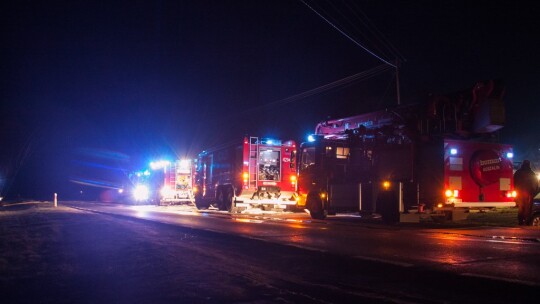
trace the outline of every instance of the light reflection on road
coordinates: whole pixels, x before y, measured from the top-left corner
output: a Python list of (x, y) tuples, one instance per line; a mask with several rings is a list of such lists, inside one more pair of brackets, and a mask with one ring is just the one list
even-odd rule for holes
[(361, 217), (348, 216), (330, 217), (326, 220), (313, 220), (305, 213), (279, 213), (231, 214), (223, 211), (211, 210), (200, 211), (192, 207), (176, 207), (168, 208), (152, 206), (135, 206), (125, 207), (103, 206), (102, 211), (136, 216), (141, 218), (223, 233), (234, 234), (303, 248), (329, 252), (391, 263), (403, 263), (409, 265), (438, 265), (438, 267), (451, 267), (457, 271), (514, 278), (533, 282), (538, 276), (540, 243), (526, 240), (538, 238), (538, 231), (497, 227), (456, 229), (427, 229), (364, 223)]

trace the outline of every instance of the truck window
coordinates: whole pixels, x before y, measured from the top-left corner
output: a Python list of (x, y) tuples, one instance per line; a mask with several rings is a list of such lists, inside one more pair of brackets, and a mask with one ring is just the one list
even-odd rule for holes
[(301, 169), (304, 169), (314, 164), (315, 164), (315, 154), (316, 150), (315, 147), (307, 147), (309, 148), (305, 148), (302, 150), (301, 161)]
[(349, 148), (347, 147), (336, 147), (336, 158), (341, 159), (347, 159), (349, 155)]
[(280, 151), (272, 150), (264, 150), (259, 152), (259, 168), (258, 172), (259, 176), (259, 180), (268, 181), (279, 181), (281, 178)]

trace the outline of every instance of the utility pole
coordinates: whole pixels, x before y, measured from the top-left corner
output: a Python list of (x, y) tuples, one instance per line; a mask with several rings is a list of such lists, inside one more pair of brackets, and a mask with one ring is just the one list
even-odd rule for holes
[(399, 72), (399, 60), (397, 59), (394, 61), (396, 62), (395, 66), (396, 82), (396, 88), (397, 100), (397, 104), (398, 106), (401, 105), (400, 89)]

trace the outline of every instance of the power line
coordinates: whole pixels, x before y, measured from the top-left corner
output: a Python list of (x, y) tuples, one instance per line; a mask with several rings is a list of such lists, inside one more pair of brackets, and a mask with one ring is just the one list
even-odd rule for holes
[(237, 115), (241, 114), (245, 114), (261, 110), (267, 108), (275, 106), (288, 104), (323, 92), (341, 86), (349, 84), (355, 81), (363, 81), (378, 75), (391, 69), (387, 64), (383, 64), (366, 71), (361, 72), (335, 81), (315, 88), (307, 91), (290, 96), (286, 98), (282, 99), (257, 107), (244, 111), (241, 113), (237, 113)]
[(395, 68), (397, 68), (397, 66), (391, 63), (379, 56), (369, 49), (361, 44), (346, 33), (340, 29), (316, 10), (308, 4), (303, 0), (298, 0), (301, 2), (305, 5), (321, 18), (339, 32), (355, 44), (363, 49), (370, 54), (384, 63), (391, 66)]
[[(333, 18), (332, 19), (336, 25), (340, 26), (343, 30), (344, 31), (351, 32), (347, 30), (347, 26), (350, 26), (353, 33), (349, 33), (350, 36), (356, 39), (355, 33), (360, 36), (360, 41), (368, 42), (366, 43), (372, 46), (382, 57), (387, 58), (397, 58), (397, 56), (386, 46), (377, 35), (360, 17), (353, 8), (348, 5), (346, 0), (342, 1), (347, 9), (346, 11), (335, 4), (333, 0), (327, 0), (328, 3), (339, 16), (345, 21), (343, 25), (340, 25), (339, 19)], [(316, 9), (320, 9), (321, 13), (331, 18), (331, 14), (327, 13), (321, 5)], [(359, 28), (356, 21), (360, 21), (365, 27), (366, 31)], [(354, 23), (348, 16), (348, 12), (352, 12), (353, 15), (356, 19)], [(386, 47), (386, 50), (382, 48)], [(390, 51), (390, 54), (387, 53)]]
[[(353, 14), (357, 16), (358, 20), (363, 23), (366, 28), (372, 33), (374, 37), (382, 43), (395, 58), (400, 58), (401, 61), (406, 61), (406, 59), (396, 47), (386, 38), (384, 34), (380, 32), (373, 22), (370, 19), (360, 8), (357, 3), (351, 0), (353, 7), (349, 6), (346, 1), (344, 1), (345, 5), (353, 12)], [(356, 11), (361, 15), (359, 17)]]

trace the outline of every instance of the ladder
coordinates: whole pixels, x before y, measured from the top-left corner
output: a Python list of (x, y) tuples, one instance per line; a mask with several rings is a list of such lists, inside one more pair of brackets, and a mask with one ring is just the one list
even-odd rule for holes
[(169, 178), (169, 185), (171, 188), (171, 190), (176, 191), (176, 167), (177, 165), (175, 161), (169, 168), (169, 174), (168, 172)]
[(258, 137), (250, 137), (249, 140), (249, 180), (248, 184), (250, 189), (256, 189), (258, 184), (258, 163), (259, 145), (259, 141)]

